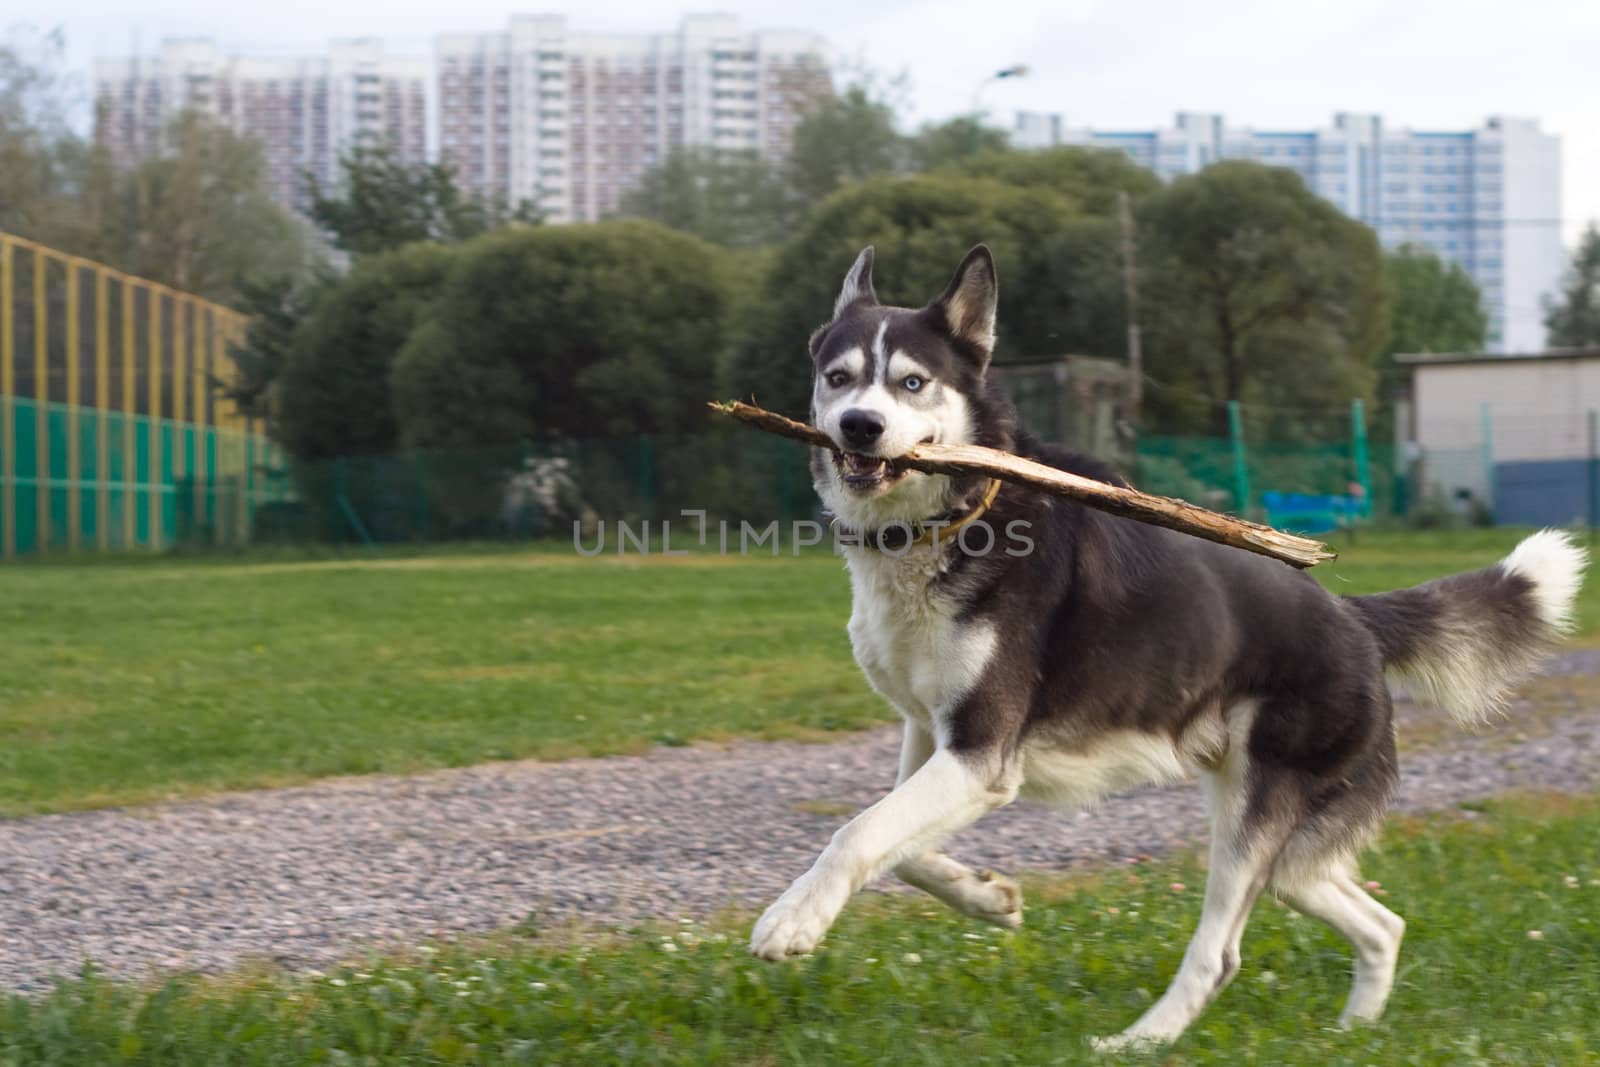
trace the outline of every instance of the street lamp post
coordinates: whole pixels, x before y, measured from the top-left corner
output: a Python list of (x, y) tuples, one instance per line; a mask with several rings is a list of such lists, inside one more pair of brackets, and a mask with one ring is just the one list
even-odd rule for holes
[(979, 133), (983, 113), (980, 100), (983, 90), (996, 81), (1024, 77), (1030, 68), (1022, 64), (1016, 64), (997, 71), (983, 79), (974, 89), (972, 97), (971, 124), (969, 135), (969, 154), (976, 154), (979, 147)]

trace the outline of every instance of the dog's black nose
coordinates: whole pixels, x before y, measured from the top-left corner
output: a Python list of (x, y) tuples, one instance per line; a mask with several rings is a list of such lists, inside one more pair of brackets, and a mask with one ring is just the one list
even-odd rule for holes
[(884, 418), (877, 413), (861, 409), (852, 409), (843, 413), (840, 419), (840, 428), (850, 449), (860, 450), (872, 447), (882, 435), (886, 426)]

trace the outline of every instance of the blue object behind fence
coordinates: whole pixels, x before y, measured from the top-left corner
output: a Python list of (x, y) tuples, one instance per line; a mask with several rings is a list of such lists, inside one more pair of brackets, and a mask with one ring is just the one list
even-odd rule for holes
[(1367, 517), (1367, 509), (1364, 501), (1352, 496), (1276, 492), (1263, 492), (1261, 497), (1269, 525), (1310, 534), (1328, 532), (1348, 526)]

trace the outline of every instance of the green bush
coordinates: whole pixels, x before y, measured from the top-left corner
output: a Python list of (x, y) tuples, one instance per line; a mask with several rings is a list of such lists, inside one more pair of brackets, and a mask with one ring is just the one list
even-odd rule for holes
[(415, 331), (400, 357), (392, 382), (402, 438), (408, 445), (466, 447), (527, 439), (538, 441), (676, 431), (704, 426), (718, 355), (725, 345), (731, 290), (726, 253), (700, 240), (647, 221), (615, 221), (595, 225), (507, 229), (466, 243), (427, 324)]
[(346, 276), (321, 291), (294, 336), (279, 387), (277, 414), (278, 438), (292, 456), (302, 461), (387, 452), (398, 446), (399, 434), (390, 394), (390, 373), (394, 360), (444, 282), (458, 253), (450, 247), (423, 243), (364, 259)]

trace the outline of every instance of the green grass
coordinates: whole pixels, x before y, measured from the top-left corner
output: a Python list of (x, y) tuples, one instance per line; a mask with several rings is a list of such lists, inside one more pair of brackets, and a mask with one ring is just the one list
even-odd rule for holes
[[(852, 664), (845, 632), (849, 593), (841, 562), (821, 553), (794, 558), (580, 559), (564, 549), (529, 552), (470, 550), (398, 558), (96, 560), (9, 565), (0, 574), (0, 694), (0, 815), (139, 802), (213, 790), (285, 784), (329, 775), (413, 771), (499, 759), (611, 753), (727, 736), (794, 737), (862, 727), (891, 717)], [(1371, 592), (1493, 562), (1515, 541), (1515, 532), (1362, 536), (1339, 560), (1315, 572), (1339, 592)], [(1585, 629), (1600, 629), (1600, 594), (1591, 583), (1581, 605)]]
[(139, 801), (195, 791), (270, 785), (335, 774), (408, 771), (527, 756), (554, 757), (625, 751), (727, 734), (770, 736), (866, 726), (883, 715), (849, 664), (846, 584), (838, 562), (826, 557), (756, 561), (619, 562), (545, 553), (254, 565), (190, 562), (20, 567), (5, 572), (0, 627), (7, 636), (0, 674), (0, 812), (9, 814)]
[[(0, 1002), (0, 1064), (582, 1063), (741, 1064), (1039, 1064), (1092, 1062), (1085, 1039), (1129, 1024), (1171, 978), (1197, 916), (1202, 871), (1177, 860), (1115, 870), (1086, 881), (1031, 886), (1026, 928), (1014, 934), (969, 924), (921, 897), (858, 900), (816, 955), (778, 965), (755, 962), (742, 948), (748, 920), (577, 937), (569, 931), (515, 934), (400, 960), (372, 959), (318, 978), (266, 975), (174, 980), (155, 988), (76, 978), (40, 999)], [(1409, 925), (1398, 982), (1383, 1023), (1349, 1032), (1331, 1030), (1349, 983), (1349, 949), (1319, 925), (1264, 900), (1247, 932), (1240, 976), (1175, 1048), (1133, 1062), (1200, 1064), (1591, 1064), (1600, 1062), (1600, 803), (1547, 796), (1396, 826), (1366, 868)]]

